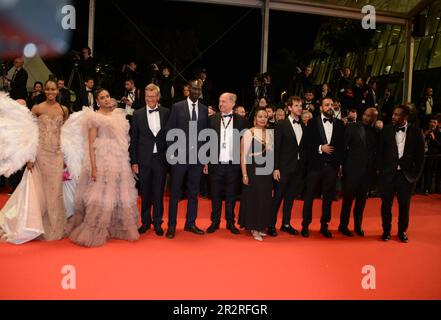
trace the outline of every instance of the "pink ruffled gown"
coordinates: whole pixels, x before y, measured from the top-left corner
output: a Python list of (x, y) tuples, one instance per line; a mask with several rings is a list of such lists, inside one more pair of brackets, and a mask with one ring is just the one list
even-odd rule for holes
[(109, 115), (91, 112), (85, 116), (85, 132), (92, 127), (97, 127), (97, 137), (94, 144), (97, 169), (97, 178), (95, 183), (91, 178), (91, 166), (88, 145), (86, 147), (82, 171), (77, 187), (75, 199), (75, 212), (69, 223), (68, 230), (70, 234), (69, 238), (76, 244), (87, 247), (95, 247), (104, 245), (109, 238), (131, 241), (139, 240), (139, 234), (137, 228), (138, 217), (137, 200), (137, 191), (135, 187), (135, 181), (131, 169), (128, 150), (129, 144), (129, 123), (125, 118), (125, 114), (122, 110), (116, 109)]

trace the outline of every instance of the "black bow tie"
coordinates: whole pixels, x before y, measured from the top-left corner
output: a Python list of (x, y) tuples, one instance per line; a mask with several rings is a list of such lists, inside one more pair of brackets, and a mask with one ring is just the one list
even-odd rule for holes
[(300, 124), (300, 121), (298, 120), (293, 120), (293, 124)]
[(156, 112), (159, 112), (159, 109), (157, 108), (153, 110), (149, 110), (149, 114)]
[(332, 121), (333, 123), (332, 118), (323, 118), (323, 123), (330, 122), (328, 123), (332, 123)]
[(397, 133), (401, 131), (404, 132), (405, 132), (406, 128), (407, 127), (398, 127), (395, 129)]
[(230, 115), (222, 115), (223, 118), (232, 118), (233, 116), (233, 114), (228, 114)]

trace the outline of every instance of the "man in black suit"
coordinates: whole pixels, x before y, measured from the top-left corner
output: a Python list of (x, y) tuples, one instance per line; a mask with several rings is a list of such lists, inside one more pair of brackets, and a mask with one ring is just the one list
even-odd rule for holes
[(384, 96), (381, 103), (381, 118), (383, 122), (385, 125), (390, 124), (394, 107), (395, 107), (395, 100), (391, 93), (391, 89), (390, 88), (386, 88), (384, 94)]
[[(171, 165), (171, 176), (172, 180), (170, 201), (169, 206), (169, 217), (167, 234), (167, 238), (172, 239), (175, 237), (177, 218), (178, 203), (184, 178), (187, 174), (187, 195), (188, 199), (186, 223), (184, 230), (190, 232), (200, 235), (205, 233), (195, 225), (198, 207), (198, 195), (200, 188), (200, 182), (203, 169), (203, 164), (199, 161), (198, 156), (199, 149), (203, 145), (203, 141), (198, 141), (199, 132), (209, 127), (208, 108), (198, 101), (202, 89), (199, 81), (193, 81), (191, 84), (191, 91), (190, 95), (187, 99), (174, 104), (172, 107), (171, 114), (167, 125), (170, 136), (176, 138), (172, 141), (168, 141), (168, 160)], [(177, 139), (179, 133), (185, 134), (185, 139)]]
[(133, 79), (129, 79), (125, 81), (125, 93), (121, 100), (120, 107), (125, 109), (127, 115), (132, 116), (134, 111), (138, 109), (142, 108), (142, 103), (140, 97), (140, 92), (141, 91), (136, 88), (135, 83)]
[(94, 110), (98, 110), (98, 107), (95, 99), (94, 98), (95, 93), (94, 86), (94, 79), (88, 76), (84, 78), (84, 83), (85, 89), (80, 92), (77, 96), (76, 104), (74, 108), (73, 112), (81, 111), (83, 107), (88, 107)]
[(331, 208), (335, 193), (337, 176), (343, 161), (344, 125), (341, 120), (333, 119), (333, 99), (326, 98), (321, 100), (321, 115), (309, 122), (305, 134), (306, 157), (307, 163), (306, 189), (304, 198), (302, 229), (301, 233), (303, 237), (309, 237), (309, 226), (312, 221), (312, 210), (314, 197), (316, 193), (316, 189), (321, 186), (323, 198), (322, 207), (321, 227), (320, 232), (327, 238), (332, 238), (332, 234), (328, 229), (328, 225), (331, 219)]
[(233, 113), (233, 109), (237, 100), (237, 96), (232, 93), (225, 93), (220, 96), (219, 103), (219, 108), (220, 112), (210, 117), (210, 128), (216, 131), (218, 147), (218, 152), (216, 156), (216, 162), (212, 163), (205, 167), (204, 172), (210, 175), (212, 203), (211, 224), (207, 230), (207, 233), (214, 233), (219, 227), (221, 218), (222, 202), (223, 195), (225, 198), (225, 208), (227, 224), (227, 229), (234, 234), (240, 234), (239, 230), (235, 226), (235, 215), (234, 211), (237, 197), (240, 191), (241, 176), (240, 157), (240, 142), (239, 133), (248, 128), (248, 122), (245, 118)]
[[(151, 84), (145, 88), (145, 97), (146, 107), (139, 109), (134, 113), (131, 123), (130, 137), (131, 135), (130, 153), (132, 168), (133, 172), (139, 177), (142, 205), (141, 211), (142, 225), (139, 230), (140, 234), (145, 233), (150, 227), (153, 221), (155, 233), (159, 236), (163, 236), (164, 232), (162, 228), (164, 207), (163, 202), (163, 197), (165, 185), (167, 168), (166, 155), (167, 144), (166, 143), (166, 125), (169, 118), (169, 110), (158, 105), (160, 97), (160, 90), (158, 86)], [(152, 220), (151, 208), (153, 204), (153, 218)]]
[(426, 158), (424, 169), (424, 193), (427, 195), (431, 193), (432, 182), (433, 180), (433, 176), (435, 173), (435, 192), (440, 194), (441, 186), (441, 159), (438, 158), (441, 154), (441, 132), (439, 126), (438, 120), (436, 116), (432, 116), (429, 123), (429, 127), (427, 131), (425, 131), (425, 138), (427, 147)]
[(356, 123), (348, 124), (345, 132), (344, 145), (344, 158), (343, 171), (344, 193), (343, 202), (340, 217), (339, 231), (344, 235), (351, 237), (354, 236), (348, 227), (352, 205), (355, 197), (354, 216), (354, 231), (360, 236), (364, 236), (364, 232), (362, 229), (362, 219), (369, 188), (372, 184), (372, 180), (375, 176), (375, 164), (378, 141), (378, 134), (374, 126), (378, 116), (378, 111), (374, 108), (368, 108), (363, 115), (362, 121)]
[(57, 101), (60, 105), (65, 106), (71, 111), (71, 99), (70, 92), (65, 86), (65, 79), (61, 77), (57, 79), (57, 87), (59, 91), (59, 93), (57, 97)]
[(304, 153), (303, 134), (305, 127), (301, 120), (302, 111), (302, 101), (300, 97), (293, 96), (289, 98), (286, 104), (290, 113), (287, 118), (276, 125), (274, 135), (274, 152), (275, 168), (273, 176), (276, 181), (275, 190), (273, 200), (273, 220), (271, 225), (268, 230), (268, 235), (273, 236), (277, 236), (276, 228), (277, 216), (282, 200), (284, 199), (282, 226), (280, 230), (297, 236), (299, 232), (291, 226), (291, 214), (294, 198), (302, 192), (304, 176)]
[(26, 100), (28, 95), (27, 90), (27, 85), (28, 75), (27, 71), (23, 68), (24, 62), (24, 58), (16, 58), (14, 61), (14, 69), (15, 67), (14, 73), (10, 82), (10, 97), (15, 100), (20, 99)]
[(428, 126), (430, 119), (432, 115), (436, 115), (440, 111), (438, 106), (437, 101), (434, 100), (433, 95), (433, 88), (429, 87), (428, 86), (425, 90), (425, 94), (419, 101), (417, 106), (419, 119), (420, 123), (420, 127), (424, 129)]
[(423, 170), (425, 146), (422, 130), (408, 123), (408, 119), (410, 112), (410, 108), (405, 105), (395, 107), (392, 117), (392, 125), (386, 126), (381, 133), (379, 147), (378, 165), (380, 176), (380, 184), (382, 195), (382, 204), (381, 208), (383, 232), (382, 239), (384, 242), (390, 240), (390, 236), (392, 219), (392, 206), (395, 193), (397, 194), (399, 209), (398, 234), (399, 239), (403, 242), (408, 242), (408, 238), (406, 234), (409, 222), (409, 212), (411, 196), (416, 183), (421, 175)]

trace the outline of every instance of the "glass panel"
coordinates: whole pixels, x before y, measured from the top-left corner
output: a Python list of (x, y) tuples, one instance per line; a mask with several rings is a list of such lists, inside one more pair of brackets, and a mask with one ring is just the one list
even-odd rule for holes
[(378, 49), (376, 54), (375, 59), (373, 64), (372, 75), (377, 76), (380, 74), (380, 69), (382, 65), (383, 57), (384, 57), (385, 49)]
[(439, 19), (441, 15), (441, 1), (437, 1), (433, 3), (428, 12), (428, 17), (426, 27), (426, 34), (431, 35), (437, 32), (439, 22), (441, 21)]
[(431, 58), (430, 59), (429, 68), (434, 68), (441, 67), (441, 33), (438, 33), (436, 37), (436, 41), (435, 41), (433, 49)]
[(418, 54), (415, 65), (415, 70), (419, 70), (426, 69), (428, 66), (430, 58), (432, 46), (433, 44), (434, 38), (433, 36), (423, 37), (418, 53)]
[(381, 35), (380, 39), (378, 43), (378, 48), (382, 48), (385, 47), (389, 39), (389, 36), (391, 31), (391, 27), (392, 26), (388, 25), (385, 30), (381, 33)]
[(393, 59), (394, 57), (395, 51), (397, 47), (396, 45), (395, 45), (388, 47), (384, 58), (382, 69), (381, 71), (380, 69), (380, 74), (388, 74), (391, 72)]
[(366, 0), (310, 0), (307, 2), (311, 2), (321, 4), (334, 5), (338, 6), (356, 8), (361, 10), (362, 7), (366, 5), (371, 5), (375, 7), (377, 11), (385, 11), (397, 13), (409, 13), (421, 0)]
[(394, 45), (398, 43), (400, 36), (401, 32), (401, 28), (398, 26), (392, 26), (391, 35), (389, 41), (389, 45)]
[(403, 70), (403, 63), (405, 55), (405, 44), (403, 43), (402, 42), (399, 46), (398, 51), (396, 55), (396, 57), (392, 63), (392, 66), (391, 73), (402, 72)]

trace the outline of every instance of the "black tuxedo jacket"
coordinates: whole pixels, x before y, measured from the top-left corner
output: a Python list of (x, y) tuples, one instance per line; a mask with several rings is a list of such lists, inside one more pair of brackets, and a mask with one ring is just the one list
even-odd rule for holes
[(382, 102), (381, 111), (382, 119), (385, 124), (387, 124), (391, 121), (393, 110), (395, 106), (395, 101), (394, 97), (390, 96), (386, 101), (386, 98), (383, 98)]
[(150, 166), (155, 143), (157, 148), (158, 154), (165, 163), (166, 159), (165, 155), (167, 150), (166, 137), (166, 125), (169, 119), (170, 111), (166, 108), (159, 106), (159, 113), (161, 129), (155, 137), (149, 127), (147, 115), (148, 109), (144, 107), (135, 111), (131, 123), (130, 135), (131, 139), (129, 150), (130, 152), (131, 164), (140, 164), (146, 166)]
[(11, 79), (13, 80), (10, 84), (11, 87), (10, 96), (13, 100), (20, 99), (26, 100), (28, 95), (27, 90), (27, 86), (28, 74), (26, 70), (22, 68), (16, 73), (15, 78)]
[[(221, 150), (221, 139), (222, 141), (221, 132), (222, 121), (221, 118), (221, 113), (216, 113), (218, 114), (212, 115), (209, 119), (209, 127), (214, 130), (215, 130), (218, 138), (218, 147), (217, 160), (219, 159), (219, 155)], [(237, 129), (240, 133), (245, 130), (249, 128), (249, 122), (243, 117), (237, 114), (233, 114), (233, 129)], [(238, 145), (234, 145), (232, 150), (238, 150), (238, 157), (240, 157), (240, 141)], [(234, 159), (235, 162), (240, 163), (240, 158), (238, 159)], [(228, 123), (229, 119), (225, 119), (225, 125)]]
[[(349, 176), (353, 178), (358, 177), (364, 177), (367, 173), (374, 174), (376, 161), (379, 133), (373, 128), (366, 129), (361, 122), (348, 124), (345, 131), (344, 146), (344, 161), (343, 170), (345, 176)], [(373, 137), (372, 145), (369, 145), (367, 139), (367, 134), (371, 133)], [(372, 130), (370, 133), (366, 130)]]
[(332, 155), (328, 155), (324, 153), (319, 154), (319, 146), (327, 144), (326, 136), (321, 116), (319, 116), (309, 121), (305, 133), (305, 138), (307, 169), (313, 171), (319, 171), (327, 164), (337, 169), (343, 163), (344, 149), (344, 136), (345, 128), (343, 122), (337, 119), (333, 119), (333, 132), (330, 145), (334, 147), (334, 151)]
[(389, 181), (393, 178), (397, 171), (399, 165), (409, 183), (415, 183), (421, 175), (424, 164), (424, 155), (425, 151), (424, 136), (421, 129), (418, 128), (409, 124), (407, 130), (404, 152), (401, 159), (398, 158), (398, 149), (396, 141), (396, 133), (395, 128), (391, 125), (385, 126), (381, 133), (380, 138), (378, 160), (377, 166), (378, 166), (380, 173), (380, 177)]
[[(132, 104), (132, 108), (136, 110), (143, 108), (143, 105), (141, 97), (140, 90), (138, 89), (136, 89), (135, 94), (135, 98)], [(124, 109), (126, 106), (126, 104), (122, 102), (119, 105), (119, 107)], [(124, 97), (128, 98), (128, 92), (125, 92), (125, 93)]]
[[(77, 96), (76, 104), (74, 110), (75, 111), (81, 111), (83, 107), (84, 106), (88, 106), (89, 104), (88, 94), (86, 90), (82, 90)], [(98, 108), (96, 101), (93, 98), (93, 106), (94, 110), (97, 110)], [(95, 91), (93, 91), (93, 95), (95, 95)]]
[[(188, 104), (188, 99), (176, 103), (172, 106), (171, 113), (167, 125), (167, 130), (179, 129), (183, 131), (186, 137), (186, 158), (188, 162), (189, 157), (189, 153), (190, 149), (199, 152), (200, 147), (207, 142), (202, 141), (198, 141), (198, 137), (196, 137), (197, 145), (190, 145), (189, 132), (191, 117)], [(208, 128), (209, 126), (208, 108), (199, 101), (198, 104), (197, 131), (197, 136), (203, 130)], [(168, 146), (172, 145), (177, 139), (176, 137), (173, 141), (167, 141)], [(177, 156), (176, 152), (174, 156)]]
[(301, 127), (303, 131), (302, 139), (300, 145), (298, 144), (294, 129), (289, 118), (287, 118), (280, 122), (275, 126), (274, 137), (274, 152), (275, 170), (280, 170), (282, 175), (294, 172), (299, 167), (303, 169), (305, 157), (305, 130), (306, 128), (301, 121)]

